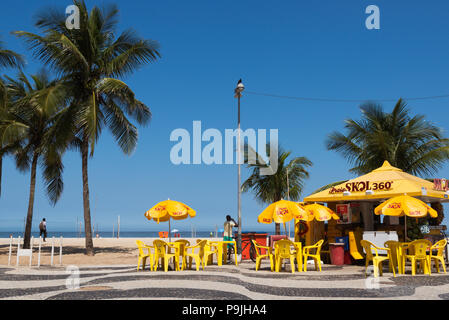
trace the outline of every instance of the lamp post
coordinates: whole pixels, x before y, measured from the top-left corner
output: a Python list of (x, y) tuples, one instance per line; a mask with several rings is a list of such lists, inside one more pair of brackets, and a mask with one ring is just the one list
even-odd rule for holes
[(237, 152), (238, 174), (238, 224), (237, 247), (237, 253), (241, 256), (242, 250), (242, 237), (241, 214), (241, 170), (240, 166), (241, 160), (241, 153), (240, 130), (240, 100), (242, 93), (244, 89), (244, 86), (241, 79), (237, 82), (237, 86), (234, 91), (235, 95), (234, 97), (238, 99), (238, 125), (237, 132), (238, 130), (237, 137)]
[[(288, 169), (288, 165), (286, 168), (287, 188), (287, 200), (290, 201), (289, 196), (289, 184)], [(289, 220), (289, 222), (288, 236), (290, 239), (290, 226), (291, 224)]]

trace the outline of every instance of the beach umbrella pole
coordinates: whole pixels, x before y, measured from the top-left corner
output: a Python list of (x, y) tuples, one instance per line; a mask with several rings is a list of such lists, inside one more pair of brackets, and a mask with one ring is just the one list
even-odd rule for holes
[(171, 225), (170, 220), (172, 219), (169, 219), (169, 242), (171, 242)]
[(405, 243), (407, 240), (407, 217), (405, 214), (404, 219), (405, 231), (404, 238)]

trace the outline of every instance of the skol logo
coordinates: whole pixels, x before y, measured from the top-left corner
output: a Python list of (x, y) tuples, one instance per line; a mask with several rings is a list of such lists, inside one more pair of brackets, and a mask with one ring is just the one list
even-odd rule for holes
[(392, 203), (388, 205), (388, 208), (393, 209), (400, 209), (401, 207), (401, 203)]
[(289, 210), (288, 212), (288, 208), (279, 208), (276, 213), (278, 214), (276, 215), (283, 215), (288, 214)]

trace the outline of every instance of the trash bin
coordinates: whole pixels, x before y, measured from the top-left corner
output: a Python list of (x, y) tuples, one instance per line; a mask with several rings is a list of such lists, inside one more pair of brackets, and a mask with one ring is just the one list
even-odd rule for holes
[(329, 243), (329, 247), (331, 260), (331, 264), (334, 265), (343, 265), (344, 263), (344, 243)]
[[(257, 244), (259, 244), (263, 246), (266, 246), (266, 239), (268, 234), (266, 233), (261, 233), (245, 232), (247, 233), (242, 233), (242, 260), (246, 260), (250, 259), (251, 240), (255, 240)], [(262, 249), (260, 253), (264, 254), (265, 249)]]

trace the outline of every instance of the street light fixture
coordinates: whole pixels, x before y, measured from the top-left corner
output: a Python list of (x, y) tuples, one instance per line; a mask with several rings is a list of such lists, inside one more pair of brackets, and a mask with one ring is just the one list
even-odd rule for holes
[(242, 252), (242, 238), (241, 215), (241, 170), (240, 166), (241, 160), (240, 125), (240, 99), (244, 90), (244, 86), (241, 79), (237, 82), (237, 86), (234, 91), (235, 95), (234, 97), (238, 99), (238, 125), (237, 132), (238, 130), (237, 137), (237, 152), (238, 174), (238, 225), (237, 246), (237, 252), (240, 256)]

